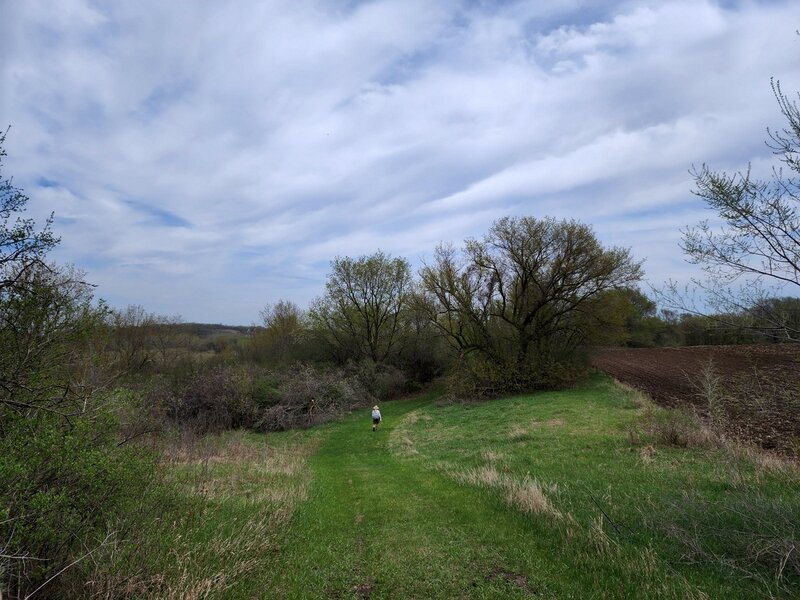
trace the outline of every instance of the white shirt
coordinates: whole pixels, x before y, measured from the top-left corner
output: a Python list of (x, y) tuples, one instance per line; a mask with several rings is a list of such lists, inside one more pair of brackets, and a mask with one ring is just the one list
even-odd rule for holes
[(381, 419), (381, 414), (379, 410), (375, 409), (373, 409), (372, 412), (372, 418), (375, 419)]

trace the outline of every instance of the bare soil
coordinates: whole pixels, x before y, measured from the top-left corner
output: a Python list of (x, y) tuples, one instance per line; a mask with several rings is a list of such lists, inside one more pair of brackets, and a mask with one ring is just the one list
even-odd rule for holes
[(690, 407), (702, 414), (708, 414), (708, 397), (702, 391), (705, 370), (710, 367), (719, 380), (725, 414), (725, 428), (731, 433), (771, 450), (786, 454), (797, 455), (800, 448), (800, 344), (759, 344), (731, 346), (702, 346), (675, 348), (599, 348), (593, 353), (592, 362), (594, 366), (621, 381), (646, 393), (658, 404), (671, 407)]

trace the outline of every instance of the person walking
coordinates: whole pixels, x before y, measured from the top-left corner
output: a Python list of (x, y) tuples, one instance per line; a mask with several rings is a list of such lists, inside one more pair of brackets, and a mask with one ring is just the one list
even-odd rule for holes
[(376, 431), (381, 421), (381, 414), (378, 405), (375, 405), (372, 410), (372, 424), (373, 422), (372, 428), (373, 432)]

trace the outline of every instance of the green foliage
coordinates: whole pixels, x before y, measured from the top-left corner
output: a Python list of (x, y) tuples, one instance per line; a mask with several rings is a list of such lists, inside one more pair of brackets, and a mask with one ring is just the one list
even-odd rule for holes
[(608, 303), (603, 302), (604, 292), (627, 286), (641, 278), (641, 264), (633, 260), (628, 250), (617, 248), (604, 249), (589, 227), (577, 222), (526, 217), (517, 219), (505, 218), (496, 221), (482, 240), (467, 240), (462, 254), (451, 247), (440, 246), (436, 252), (434, 264), (422, 268), (420, 290), (415, 303), (440, 330), (462, 358), (474, 353), (480, 359), (470, 362), (484, 370), (491, 364), (488, 375), (478, 375), (478, 379), (501, 384), (496, 392), (546, 387), (559, 379), (574, 380), (575, 372), (564, 375), (577, 361), (579, 348), (589, 342)]
[(589, 335), (593, 345), (605, 346), (652, 347), (658, 345), (660, 335), (667, 327), (667, 323), (657, 315), (657, 304), (637, 288), (619, 288), (605, 291), (598, 296), (598, 308), (595, 326)]
[(455, 399), (471, 401), (482, 399), (494, 398), (504, 394), (511, 394), (537, 390), (559, 389), (567, 387), (577, 382), (588, 374), (588, 360), (584, 352), (576, 350), (566, 355), (555, 357), (541, 356), (536, 362), (524, 369), (513, 363), (492, 361), (478, 355), (471, 355), (464, 357), (456, 363), (447, 375), (446, 379), (449, 392)]
[[(93, 304), (91, 289), (78, 270), (46, 264), (46, 254), (58, 241), (49, 230), (51, 219), (38, 232), (33, 221), (20, 217), (28, 198), (4, 179), (0, 183), (0, 482), (0, 594), (22, 599), (46, 584), (45, 596), (56, 597), (65, 577), (61, 574), (94, 553), (110, 537), (124, 532), (111, 530), (111, 522), (125, 514), (152, 473), (152, 465), (133, 449), (119, 446), (116, 421), (106, 409), (104, 387), (116, 375), (107, 356), (107, 307)], [(0, 138), (0, 159), (4, 156), (4, 134)]]
[(316, 347), (307, 317), (295, 303), (284, 300), (280, 300), (273, 305), (267, 305), (261, 312), (262, 326), (253, 330), (246, 344), (241, 347), (242, 355), (245, 359), (262, 365), (283, 366), (299, 361), (314, 360), (321, 355)]
[(748, 321), (746, 329), (756, 341), (788, 341), (792, 338), (793, 332), (800, 332), (800, 298), (787, 296), (785, 297), (775, 297), (763, 299), (748, 308), (742, 316)]
[[(1, 560), (0, 570), (10, 598), (22, 597), (33, 591), (68, 565), (94, 551), (104, 542), (114, 537), (124, 537), (126, 531), (112, 530), (109, 525), (130, 510), (153, 477), (153, 464), (139, 448), (118, 447), (114, 421), (108, 413), (98, 413), (92, 420), (80, 419), (70, 421), (51, 413), (41, 412), (34, 416), (26, 417), (6, 415), (3, 422), (3, 435), (0, 439), (0, 502), (4, 515), (0, 522), (0, 538), (3, 542), (4, 554), (15, 558)], [(47, 587), (46, 597), (56, 597), (61, 581), (57, 579)]]
[(269, 407), (277, 404), (280, 400), (280, 396), (279, 383), (278, 379), (271, 375), (267, 374), (263, 375), (258, 375), (254, 376), (251, 382), (251, 389), (250, 394), (254, 402), (258, 407), (263, 408)]
[(24, 284), (0, 296), (0, 418), (11, 410), (28, 416), (40, 410), (54, 410), (64, 413), (81, 412), (104, 364), (100, 326), (105, 314), (105, 307), (93, 307), (90, 287), (81, 281), (81, 273), (70, 269), (61, 269), (51, 266), (29, 268), (22, 279)]
[(393, 258), (379, 251), (371, 255), (357, 258), (337, 257), (332, 261), (324, 296), (315, 301), (309, 314), (311, 322), (330, 351), (331, 357), (341, 363), (351, 359), (360, 360), (366, 357), (377, 363), (385, 362), (396, 354), (399, 335), (403, 328), (407, 297), (411, 283), (410, 265), (404, 258)]

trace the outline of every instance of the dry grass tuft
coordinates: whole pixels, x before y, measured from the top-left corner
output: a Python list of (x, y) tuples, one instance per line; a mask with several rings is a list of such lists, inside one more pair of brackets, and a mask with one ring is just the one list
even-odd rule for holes
[[(83, 597), (97, 599), (158, 597), (171, 600), (188, 599), (203, 599), (222, 595), (238, 581), (261, 566), (263, 556), (278, 549), (276, 531), (287, 524), (292, 512), (286, 506), (259, 519), (246, 520), (241, 526), (231, 533), (227, 523), (220, 523), (208, 543), (199, 547), (180, 536), (175, 538), (169, 568), (158, 574), (148, 574), (145, 569), (140, 569), (132, 574), (104, 571), (94, 572), (82, 591)], [(138, 550), (138, 555), (147, 548)]]
[[(167, 476), (195, 502), (193, 510), (174, 515), (170, 524), (164, 520), (163, 540), (155, 540), (144, 534), (130, 544), (109, 549), (110, 559), (99, 564), (117, 564), (119, 568), (93, 573), (81, 594), (88, 598), (129, 598), (152, 597), (171, 599), (225, 597), (226, 591), (255, 570), (263, 568), (264, 558), (278, 549), (278, 536), (291, 520), (295, 506), (307, 496), (311, 473), (305, 466), (307, 460), (320, 444), (319, 436), (292, 439), (281, 445), (269, 445), (242, 432), (234, 432), (229, 435), (179, 439), (164, 449), (162, 461), (168, 466)], [(244, 513), (239, 521), (220, 519), (216, 512), (227, 501), (238, 503), (251, 503), (255, 509)], [(170, 549), (169, 555), (163, 557), (158, 573), (153, 573), (147, 555), (163, 553), (165, 543)], [(207, 540), (199, 545), (193, 536), (197, 527), (208, 527), (210, 522), (214, 524)]]
[(685, 410), (665, 409), (651, 405), (645, 408), (641, 418), (641, 423), (644, 431), (655, 443), (678, 447), (687, 448), (714, 449), (719, 447), (723, 441), (722, 437), (703, 423), (697, 415)]
[[(319, 439), (315, 437), (303, 444), (289, 442), (281, 445), (270, 445), (259, 443), (248, 444), (233, 435), (231, 444), (218, 443), (211, 447), (214, 452), (206, 453), (202, 459), (190, 456), (184, 460), (172, 463), (176, 482), (191, 494), (214, 500), (243, 499), (254, 502), (266, 502), (279, 505), (295, 502), (305, 497), (309, 478), (304, 477), (306, 461), (319, 445)], [(179, 452), (172, 457), (186, 455)]]
[(767, 452), (756, 446), (732, 442), (728, 440), (723, 447), (732, 459), (751, 464), (755, 470), (758, 479), (766, 475), (794, 481), (800, 481), (800, 461), (780, 456)]
[(595, 552), (601, 555), (609, 555), (618, 547), (615, 541), (609, 537), (604, 528), (604, 519), (602, 515), (599, 515), (591, 521), (590, 538)]
[(502, 490), (507, 503), (527, 514), (548, 516), (559, 520), (563, 517), (562, 513), (555, 508), (546, 494), (557, 494), (557, 488), (556, 484), (545, 485), (527, 475), (521, 479), (500, 472), (492, 463), (477, 469), (458, 470), (451, 468), (446, 469), (448, 475), (460, 482), (479, 487)]
[(502, 479), (499, 472), (492, 466), (485, 466), (479, 469), (470, 469), (461, 473), (458, 479), (468, 484), (483, 487), (499, 487), (502, 483)]
[(521, 439), (527, 437), (529, 434), (529, 430), (525, 428), (518, 424), (514, 424), (514, 425), (509, 432), (509, 437), (513, 439)]
[[(533, 479), (527, 477), (521, 481), (513, 481), (507, 482), (504, 486), (506, 489), (506, 499), (509, 504), (515, 506), (527, 514), (544, 515), (558, 519), (562, 518), (562, 514), (554, 507), (545, 494), (542, 484)], [(552, 485), (551, 490), (556, 490)]]
[(405, 454), (410, 455), (415, 455), (420, 454), (415, 447), (413, 442), (407, 435), (403, 435), (399, 440)]
[(490, 463), (500, 462), (504, 461), (506, 457), (502, 454), (498, 452), (491, 450), (484, 450), (481, 454), (484, 460)]
[(420, 418), (418, 411), (412, 411), (405, 416), (397, 425), (391, 433), (389, 439), (389, 445), (395, 454), (408, 457), (418, 455), (419, 453), (410, 434), (409, 427), (417, 422)]
[(641, 448), (639, 453), (641, 460), (645, 463), (652, 463), (654, 457), (656, 453), (656, 449), (651, 445), (648, 445)]

